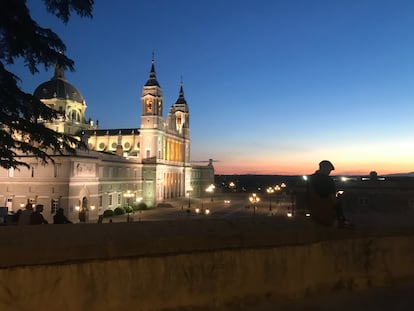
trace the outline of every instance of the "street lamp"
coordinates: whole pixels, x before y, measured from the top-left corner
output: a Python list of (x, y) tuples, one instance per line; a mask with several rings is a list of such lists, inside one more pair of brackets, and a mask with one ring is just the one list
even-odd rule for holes
[(229, 188), (231, 189), (231, 192), (234, 192), (235, 186), (235, 184), (232, 180), (229, 184)]
[(128, 191), (123, 194), (123, 195), (127, 202), (128, 207), (127, 212), (127, 222), (130, 222), (130, 210), (131, 212), (130, 199), (134, 197), (135, 197), (135, 193), (133, 193), (129, 190), (126, 190)]
[(188, 193), (188, 208), (190, 211), (191, 207), (191, 193), (193, 190), (193, 188), (190, 184), (187, 188), (186, 192)]
[(251, 197), (249, 197), (250, 202), (253, 204), (253, 211), (254, 215), (256, 211), (256, 202), (257, 204), (260, 200), (260, 198), (255, 194), (257, 193), (253, 193)]
[(282, 188), (278, 185), (277, 184), (274, 188), (274, 189), (276, 192), (276, 202), (279, 206), (280, 201), (279, 194), (278, 194), (281, 189)]
[(269, 195), (269, 211), (272, 211), (272, 207), (271, 202), (272, 194), (273, 194), (275, 190), (274, 191), (273, 187), (268, 187), (267, 190), (266, 190)]
[(210, 184), (206, 189), (206, 193), (207, 192), (211, 194), (211, 202), (213, 202), (213, 194), (215, 189), (215, 185), (214, 184)]
[(130, 199), (134, 197), (135, 197), (135, 193), (133, 193), (129, 190), (127, 190), (123, 195), (127, 202), (128, 206), (130, 206)]

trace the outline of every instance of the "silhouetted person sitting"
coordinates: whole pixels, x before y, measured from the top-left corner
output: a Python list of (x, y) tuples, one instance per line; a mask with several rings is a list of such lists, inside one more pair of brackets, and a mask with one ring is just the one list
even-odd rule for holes
[(53, 219), (53, 223), (56, 224), (71, 224), (72, 222), (68, 220), (66, 216), (64, 214), (64, 209), (62, 208), (58, 208), (55, 215), (54, 215)]
[(13, 223), (16, 224), (18, 223), (20, 215), (22, 212), (21, 208), (20, 210), (19, 208), (16, 213), (13, 215), (12, 220)]
[(18, 226), (19, 225), (30, 225), (31, 221), (31, 215), (33, 212), (33, 208), (32, 204), (28, 203), (26, 204), (25, 210), (21, 211), (17, 221)]
[(341, 196), (336, 190), (335, 184), (333, 180), (330, 176), (331, 171), (335, 169), (332, 163), (328, 160), (324, 160), (319, 163), (319, 169), (309, 177), (307, 191), (307, 196), (308, 206), (311, 212), (312, 219), (316, 222), (323, 225), (332, 226), (336, 220), (339, 228), (352, 228), (353, 226), (351, 222), (344, 217)]
[(30, 223), (31, 225), (48, 224), (47, 220), (45, 219), (41, 213), (43, 212), (44, 206), (40, 204), (37, 204), (35, 210), (31, 215), (30, 219)]

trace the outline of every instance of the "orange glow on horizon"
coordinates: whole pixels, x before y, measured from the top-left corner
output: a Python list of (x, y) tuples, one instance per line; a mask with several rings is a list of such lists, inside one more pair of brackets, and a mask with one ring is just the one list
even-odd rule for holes
[[(234, 162), (230, 164), (219, 162), (214, 164), (215, 174), (222, 175), (242, 175), (246, 174), (267, 175), (304, 175), (311, 174), (318, 169), (318, 161), (316, 164), (310, 163), (303, 163), (297, 165), (281, 164), (276, 165), (272, 163), (267, 164), (263, 163), (256, 165), (239, 164)], [(409, 173), (414, 171), (413, 165), (410, 165), (406, 163), (376, 163), (372, 164), (358, 163), (346, 163), (334, 163), (336, 170), (331, 173), (331, 175), (368, 175), (371, 171), (375, 171), (380, 175), (403, 173)]]

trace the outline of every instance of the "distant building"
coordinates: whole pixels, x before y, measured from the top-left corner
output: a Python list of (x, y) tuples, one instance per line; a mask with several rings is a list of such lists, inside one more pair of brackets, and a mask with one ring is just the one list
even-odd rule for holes
[(201, 196), (204, 189), (214, 181), (214, 168), (211, 161), (205, 166), (192, 166), (190, 160), (190, 113), (181, 84), (176, 102), (170, 106), (167, 116), (163, 118), (164, 99), (161, 87), (157, 80), (153, 59), (148, 80), (142, 89), (141, 102), (142, 107), (141, 118), (141, 128), (99, 129), (99, 123), (85, 119), (86, 103), (79, 91), (66, 80), (63, 70), (56, 66), (52, 79), (39, 85), (33, 94), (44, 103), (59, 112), (60, 118), (46, 125), (54, 130), (76, 136), (86, 142), (89, 147), (89, 151), (79, 151), (76, 156), (54, 156), (55, 162), (44, 166), (33, 157), (27, 156), (23, 160), (31, 165), (29, 170), (23, 167), (18, 170), (0, 168), (0, 207), (3, 201), (10, 211), (16, 211), (29, 203), (45, 205), (44, 214), (48, 220), (52, 219), (53, 214), (58, 207), (62, 207), (69, 218), (76, 221), (79, 215), (79, 210), (90, 219), (96, 219), (104, 210), (132, 204), (134, 202), (143, 202), (152, 207), (165, 200), (187, 196), (190, 190), (193, 197)]

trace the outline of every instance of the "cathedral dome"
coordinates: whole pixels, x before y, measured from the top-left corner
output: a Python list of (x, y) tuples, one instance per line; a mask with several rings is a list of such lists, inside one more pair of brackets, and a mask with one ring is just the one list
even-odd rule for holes
[(64, 75), (64, 70), (57, 65), (55, 68), (55, 73), (51, 80), (45, 82), (41, 84), (36, 88), (34, 92), (34, 96), (39, 99), (57, 99), (72, 100), (80, 103), (84, 103), (84, 99), (78, 90), (71, 84), (67, 81)]

